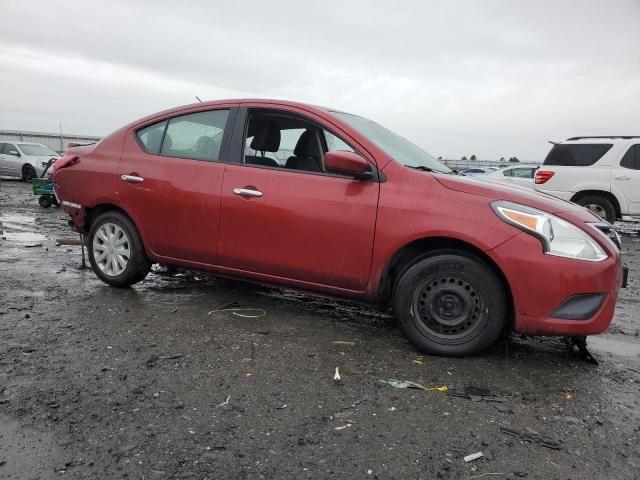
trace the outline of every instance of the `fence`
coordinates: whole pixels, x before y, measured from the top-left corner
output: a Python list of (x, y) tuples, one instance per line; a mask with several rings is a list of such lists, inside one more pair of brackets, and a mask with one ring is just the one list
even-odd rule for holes
[(0, 142), (12, 141), (17, 142), (29, 142), (42, 144), (47, 146), (60, 153), (64, 152), (70, 143), (93, 143), (99, 141), (102, 137), (82, 135), (62, 134), (7, 130), (0, 130)]

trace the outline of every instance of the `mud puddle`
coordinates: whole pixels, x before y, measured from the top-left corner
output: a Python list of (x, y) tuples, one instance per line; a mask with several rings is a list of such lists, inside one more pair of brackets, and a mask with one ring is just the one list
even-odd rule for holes
[(12, 213), (0, 214), (0, 230), (2, 239), (25, 246), (35, 246), (47, 240), (46, 236), (33, 231), (35, 226), (35, 217)]
[(629, 340), (625, 339), (615, 338), (611, 336), (597, 335), (588, 338), (587, 343), (589, 349), (596, 353), (622, 357), (640, 357), (640, 340), (636, 337), (632, 337)]

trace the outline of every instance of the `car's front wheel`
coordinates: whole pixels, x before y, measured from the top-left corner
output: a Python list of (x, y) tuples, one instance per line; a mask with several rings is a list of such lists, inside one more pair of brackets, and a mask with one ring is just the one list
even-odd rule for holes
[(103, 282), (116, 287), (127, 287), (139, 282), (145, 278), (150, 270), (151, 263), (146, 254), (139, 235), (135, 226), (127, 216), (117, 211), (111, 211), (101, 215), (92, 223), (87, 241), (88, 255), (92, 268), (96, 274)]
[(22, 177), (23, 181), (28, 182), (30, 183), (37, 175), (37, 173), (35, 169), (32, 165), (27, 164), (23, 166), (22, 171)]
[(402, 330), (412, 344), (425, 353), (449, 356), (464, 356), (476, 353), (491, 345), (498, 338), (505, 326), (507, 311), (507, 299), (501, 279), (484, 261), (463, 252), (451, 251), (440, 251), (429, 255), (409, 267), (401, 276), (396, 284), (393, 302), (394, 312)]

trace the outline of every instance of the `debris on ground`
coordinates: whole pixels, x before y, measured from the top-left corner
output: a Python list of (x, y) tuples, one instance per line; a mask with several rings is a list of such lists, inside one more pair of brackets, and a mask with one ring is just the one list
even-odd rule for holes
[(386, 384), (396, 389), (405, 389), (409, 388), (420, 389), (426, 391), (435, 391), (446, 392), (449, 390), (447, 386), (443, 385), (442, 386), (426, 387), (418, 383), (410, 381), (402, 380), (388, 379), (390, 380), (380, 380), (381, 382)]
[(563, 398), (566, 400), (572, 400), (574, 397), (574, 393), (570, 391), (565, 391), (563, 394)]
[(341, 379), (340, 370), (339, 372), (339, 367), (336, 366), (335, 369), (335, 371), (333, 379), (336, 381), (340, 381)]
[(598, 365), (599, 363), (595, 357), (591, 354), (587, 348), (587, 341), (586, 336), (572, 336), (566, 338), (570, 347), (578, 356), (582, 358), (588, 362), (593, 364)]
[[(233, 315), (244, 318), (258, 318), (266, 316), (266, 310), (258, 308), (239, 308), (235, 306), (230, 307), (226, 306), (225, 307), (218, 309), (213, 310), (208, 312), (208, 316), (219, 312), (231, 312)], [(238, 313), (240, 312), (246, 312), (244, 313)], [(251, 311), (253, 313), (247, 313)]]
[(334, 346), (335, 345), (339, 345), (354, 346), (355, 344), (355, 342), (347, 341), (333, 341)]
[(447, 393), (450, 395), (465, 398), (466, 398), (475, 402), (485, 401), (488, 402), (506, 402), (507, 398), (503, 396), (492, 395), (490, 391), (486, 389), (470, 386), (465, 388), (461, 391), (451, 390)]
[(423, 365), (423, 361), (418, 359), (415, 359), (411, 361), (413, 362), (413, 363), (417, 365)]
[(561, 450), (562, 448), (560, 442), (547, 438), (537, 433), (529, 432), (521, 432), (503, 427), (500, 427), (500, 431), (505, 434), (518, 439), (524, 442), (536, 444), (550, 449), (557, 450)]
[(218, 407), (224, 406), (229, 404), (229, 399), (230, 401), (231, 396), (227, 396), (226, 400), (225, 401), (220, 403), (219, 405), (218, 403)]
[(485, 455), (481, 452), (477, 452), (472, 454), (471, 454), (464, 457), (464, 462), (467, 463), (474, 461), (484, 456)]

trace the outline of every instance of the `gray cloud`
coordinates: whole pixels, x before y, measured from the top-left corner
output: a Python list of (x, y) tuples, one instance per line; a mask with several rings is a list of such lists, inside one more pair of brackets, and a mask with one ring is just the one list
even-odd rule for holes
[(59, 121), (67, 132), (102, 135), (145, 114), (193, 101), (195, 95), (208, 99), (254, 96), (284, 98), (329, 106), (371, 117), (397, 131), (437, 155), (456, 157), (475, 153), (481, 158), (517, 157), (541, 161), (549, 147), (546, 141), (578, 134), (640, 133), (640, 107), (637, 102), (640, 87), (640, 1), (553, 1), (531, 2), (490, 1), (422, 2), (307, 2), (283, 1), (234, 3), (199, 1), (97, 2), (39, 2), (26, 1), (3, 4), (3, 27), (0, 31), (0, 128), (57, 130)]

